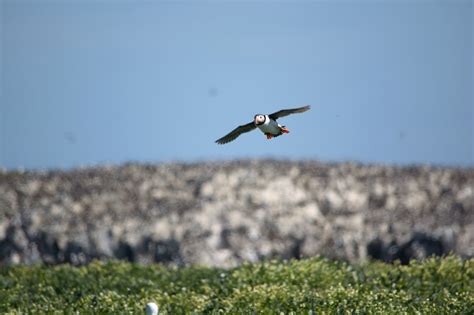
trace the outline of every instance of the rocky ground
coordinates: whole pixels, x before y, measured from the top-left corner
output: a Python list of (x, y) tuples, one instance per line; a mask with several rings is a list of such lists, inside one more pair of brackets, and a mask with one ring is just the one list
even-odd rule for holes
[(144, 165), (139, 164), (81, 169), (68, 171), (31, 172), (0, 171), (0, 264), (37, 263), (53, 264), (67, 262), (80, 265), (94, 259), (115, 258), (144, 263), (159, 262), (174, 264), (201, 264), (217, 266), (233, 266), (245, 261), (255, 261), (274, 257), (295, 258), (319, 255), (353, 261), (362, 261), (371, 257), (387, 261), (399, 259), (404, 263), (410, 259), (453, 252), (466, 257), (474, 255), (474, 169), (446, 168), (422, 166), (402, 167), (357, 164), (351, 163), (329, 164), (312, 161), (298, 162), (268, 160), (209, 163)]

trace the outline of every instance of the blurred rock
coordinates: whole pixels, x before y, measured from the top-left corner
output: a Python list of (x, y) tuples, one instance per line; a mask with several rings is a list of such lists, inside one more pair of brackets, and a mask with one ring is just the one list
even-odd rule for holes
[(107, 166), (65, 171), (32, 172), (4, 171), (0, 173), (0, 264), (36, 263), (55, 264), (60, 263), (85, 264), (94, 259), (120, 259), (142, 263), (156, 262), (175, 265), (198, 264), (229, 267), (244, 262), (276, 257), (288, 259), (319, 255), (352, 261), (359, 261), (373, 258), (388, 261), (399, 260), (403, 263), (416, 259), (453, 252), (465, 257), (474, 256), (474, 169), (416, 166), (402, 167), (358, 164), (354, 163), (326, 164), (314, 161), (296, 162), (268, 160), (213, 163)]
[(450, 253), (450, 248), (446, 244), (442, 238), (438, 238), (424, 233), (414, 233), (414, 235), (406, 242), (402, 244), (397, 244), (397, 242), (393, 241), (389, 244), (384, 244), (384, 242), (379, 239), (375, 239), (368, 244), (368, 253), (372, 258), (381, 260), (387, 262), (392, 262), (398, 260), (403, 264), (408, 264), (411, 259), (421, 259), (432, 256), (439, 256)]

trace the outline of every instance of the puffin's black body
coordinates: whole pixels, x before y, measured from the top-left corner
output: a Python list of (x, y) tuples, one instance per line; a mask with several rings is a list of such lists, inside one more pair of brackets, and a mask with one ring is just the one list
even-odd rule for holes
[(267, 139), (280, 136), (284, 133), (289, 133), (289, 131), (286, 127), (281, 125), (277, 123), (277, 119), (283, 117), (287, 116), (294, 113), (301, 113), (306, 111), (310, 109), (309, 105), (297, 108), (289, 109), (285, 109), (281, 110), (269, 115), (258, 114), (254, 116), (254, 120), (247, 124), (239, 126), (223, 137), (215, 141), (216, 143), (220, 144), (224, 144), (232, 141), (236, 139), (240, 134), (248, 132), (258, 127), (267, 137)]

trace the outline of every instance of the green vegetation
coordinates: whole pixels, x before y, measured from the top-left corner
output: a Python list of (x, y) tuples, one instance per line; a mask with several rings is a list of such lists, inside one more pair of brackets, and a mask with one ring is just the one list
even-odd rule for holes
[(397, 264), (391, 265), (377, 262), (355, 265), (318, 258), (285, 262), (274, 261), (255, 264), (245, 264), (235, 269), (223, 269), (203, 267), (174, 268), (157, 265), (146, 266), (120, 262), (96, 262), (84, 267), (73, 267), (66, 265), (51, 267), (33, 266), (2, 267), (0, 273), (0, 313), (69, 313), (78, 312), (82, 314), (123, 313), (143, 314), (146, 302), (154, 302), (159, 305), (161, 314), (203, 313), (226, 314), (277, 314), (281, 313), (309, 314), (474, 314), (474, 259), (466, 260), (451, 256), (444, 258), (434, 258), (404, 266)]

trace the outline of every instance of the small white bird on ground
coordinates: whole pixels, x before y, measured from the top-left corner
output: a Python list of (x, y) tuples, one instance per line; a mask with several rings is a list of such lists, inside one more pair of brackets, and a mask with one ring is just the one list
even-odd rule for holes
[(267, 137), (270, 141), (273, 137), (277, 137), (285, 133), (289, 133), (289, 131), (286, 127), (279, 124), (276, 120), (279, 118), (287, 116), (294, 113), (302, 113), (310, 109), (310, 105), (307, 105), (303, 107), (289, 109), (285, 109), (281, 110), (269, 115), (259, 114), (255, 115), (253, 121), (247, 124), (239, 126), (223, 137), (215, 141), (216, 143), (220, 144), (224, 144), (232, 141), (236, 139), (240, 134), (248, 132), (253, 130), (258, 127)]
[(151, 303), (147, 303), (146, 308), (146, 315), (158, 315), (158, 307), (156, 303), (150, 302)]

